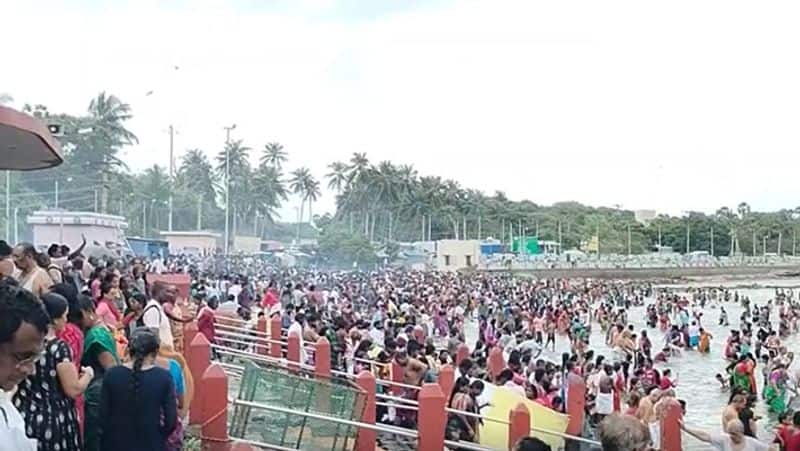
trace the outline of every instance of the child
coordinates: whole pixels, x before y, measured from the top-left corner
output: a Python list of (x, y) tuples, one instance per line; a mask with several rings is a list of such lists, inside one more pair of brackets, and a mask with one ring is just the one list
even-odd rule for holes
[(718, 372), (715, 376), (716, 380), (720, 383), (720, 390), (721, 392), (725, 392), (729, 390), (729, 385), (727, 380), (719, 373)]

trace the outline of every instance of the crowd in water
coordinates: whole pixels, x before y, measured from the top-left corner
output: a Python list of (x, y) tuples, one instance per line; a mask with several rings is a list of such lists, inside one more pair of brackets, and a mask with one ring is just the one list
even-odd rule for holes
[[(403, 384), (416, 386), (436, 380), (443, 364), (456, 366), (456, 380), (448, 401), (456, 411), (480, 414), (479, 397), (487, 384), (504, 387), (552, 410), (564, 412), (568, 385), (579, 381), (587, 386), (587, 428), (607, 449), (629, 450), (659, 449), (661, 419), (670, 406), (688, 407), (676, 394), (679, 382), (662, 364), (711, 352), (711, 340), (726, 340), (716, 377), (721, 390), (730, 390), (730, 403), (722, 412), (721, 432), (708, 433), (684, 426), (686, 432), (722, 450), (768, 449), (769, 443), (789, 451), (800, 450), (800, 415), (789, 410), (799, 377), (789, 371), (793, 358), (783, 341), (797, 331), (800, 309), (794, 292), (778, 290), (768, 304), (756, 305), (737, 292), (721, 288), (682, 292), (637, 282), (529, 278), (497, 273), (453, 273), (388, 269), (369, 272), (338, 272), (279, 268), (258, 259), (221, 261), (182, 256), (165, 259), (85, 258), (80, 251), (53, 244), (42, 254), (25, 242), (13, 248), (0, 241), (0, 318), (19, 313), (24, 300), (42, 307), (14, 324), (0, 323), (0, 348), (15, 349), (20, 323), (31, 323), (40, 337), (39, 347), (0, 356), (11, 360), (13, 371), (0, 366), (0, 383), (10, 398), (2, 407), (7, 426), (14, 424), (37, 445), (20, 450), (181, 450), (184, 421), (193, 397), (193, 382), (182, 355), (184, 323), (194, 321), (211, 343), (225, 342), (214, 327), (222, 317), (236, 317), (255, 324), (258, 318), (279, 316), (283, 327), (301, 336), (301, 349), (323, 336), (331, 342), (333, 367), (353, 374), (367, 369), (388, 380), (393, 361), (403, 369)], [(480, 418), (453, 413), (448, 417), (446, 435), (452, 439), (479, 442)], [(178, 299), (176, 287), (159, 282), (148, 284), (147, 273), (182, 272), (192, 276), (190, 299)], [(415, 427), (416, 411), (378, 405), (377, 420), (403, 427)], [(738, 303), (744, 308), (737, 328), (727, 337), (713, 337), (704, 327), (710, 320), (729, 326), (726, 307)], [(775, 432), (759, 431), (752, 405), (763, 401), (781, 422)], [(633, 305), (645, 308), (647, 328), (637, 331), (627, 316)], [(610, 352), (600, 356), (589, 337), (593, 327), (601, 328)], [(543, 442), (530, 438), (517, 448), (528, 450), (549, 449)], [(502, 367), (493, 367), (489, 353), (496, 347), (503, 352)], [(458, 348), (468, 343), (469, 357), (456, 362)], [(400, 395), (413, 400), (418, 391), (407, 389)]]

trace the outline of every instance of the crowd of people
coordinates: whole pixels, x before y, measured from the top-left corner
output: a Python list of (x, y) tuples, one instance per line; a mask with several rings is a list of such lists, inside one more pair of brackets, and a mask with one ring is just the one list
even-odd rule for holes
[[(797, 332), (800, 307), (792, 290), (777, 291), (771, 301), (758, 307), (747, 298), (727, 289), (701, 289), (684, 292), (631, 282), (525, 278), (504, 274), (396, 270), (337, 272), (280, 268), (257, 259), (231, 261), (185, 257), (155, 258), (85, 258), (81, 251), (54, 244), (41, 253), (25, 242), (12, 247), (0, 241), (0, 365), (0, 384), (8, 397), (1, 405), (13, 443), (28, 443), (7, 449), (72, 450), (181, 450), (184, 420), (193, 399), (193, 381), (182, 356), (184, 323), (194, 321), (211, 343), (226, 343), (214, 326), (226, 315), (255, 323), (258, 317), (280, 317), (282, 327), (301, 336), (301, 348), (323, 336), (331, 342), (333, 368), (353, 374), (368, 369), (384, 380), (393, 366), (402, 368), (407, 387), (435, 381), (444, 364), (457, 367), (446, 432), (449, 439), (480, 442), (481, 395), (487, 384), (502, 387), (556, 412), (566, 411), (569, 384), (585, 383), (587, 429), (603, 443), (604, 449), (659, 449), (661, 419), (673, 408), (686, 409), (686, 403), (677, 397), (679, 380), (663, 364), (710, 353), (712, 340), (705, 315), (712, 309), (719, 312), (719, 325), (729, 325), (726, 307), (737, 303), (743, 307), (739, 327), (727, 336), (721, 361), (726, 363), (716, 378), (723, 390), (730, 390), (730, 403), (723, 412), (722, 432), (710, 434), (685, 426), (687, 433), (720, 449), (769, 449), (769, 440), (788, 451), (800, 450), (800, 415), (788, 410), (798, 379), (789, 371), (793, 357), (783, 340)], [(416, 411), (390, 405), (377, 406), (377, 421), (415, 428)], [(177, 287), (147, 280), (147, 273), (184, 272), (192, 279), (189, 299), (179, 300)], [(758, 430), (758, 417), (752, 412), (759, 395), (781, 423), (773, 435)], [(646, 327), (638, 332), (628, 317), (632, 306), (645, 310)], [(609, 352), (599, 354), (593, 328), (599, 328)], [(547, 449), (543, 442), (528, 439), (524, 449)], [(502, 350), (502, 365), (496, 366), (491, 356), (494, 349)], [(469, 357), (455, 361), (462, 345), (469, 345)], [(407, 388), (400, 396), (414, 400), (417, 391)], [(663, 346), (655, 346), (658, 334), (664, 335)]]

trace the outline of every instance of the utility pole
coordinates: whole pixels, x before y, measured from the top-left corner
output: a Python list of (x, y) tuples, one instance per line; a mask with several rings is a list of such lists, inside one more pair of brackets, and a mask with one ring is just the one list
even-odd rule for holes
[(224, 239), (224, 252), (227, 257), (229, 250), (230, 235), (229, 226), (230, 218), (229, 220), (230, 206), (230, 186), (229, 179), (230, 175), (229, 158), (230, 136), (231, 131), (236, 128), (236, 124), (231, 124), (233, 125), (224, 127), (226, 132), (225, 151), (225, 216)]
[(96, 188), (94, 191), (94, 212), (98, 212), (98, 191)]
[(755, 257), (757, 252), (757, 247), (756, 234), (755, 229), (752, 233), (752, 244), (753, 248), (752, 255), (753, 256)]
[(18, 226), (18, 215), (19, 207), (15, 207), (14, 210), (13, 218), (14, 222), (14, 243), (19, 243)]
[(778, 244), (776, 253), (779, 257), (782, 256), (782, 232), (779, 232), (778, 239)]
[(658, 228), (658, 240), (659, 252), (661, 252), (662, 242), (662, 231), (661, 226), (659, 223), (657, 230)]
[(478, 232), (478, 239), (481, 240), (482, 240), (482, 218), (480, 214), (478, 217), (478, 222), (477, 226)]
[[(558, 239), (559, 249), (559, 253), (561, 253), (562, 249), (562, 231), (561, 220), (559, 220), (557, 225), (558, 233)], [(538, 236), (537, 234), (537, 238), (538, 240)]]
[(197, 215), (196, 228), (198, 231), (202, 230), (202, 196), (198, 196), (197, 203)]
[(143, 201), (142, 204), (143, 208), (142, 213), (142, 237), (145, 238), (147, 237), (147, 214), (146, 201)]
[(710, 231), (710, 253), (713, 258), (714, 255), (714, 228), (715, 227), (711, 226)]
[(629, 223), (627, 226), (627, 253), (629, 257), (631, 254), (631, 227)]
[(766, 249), (767, 238), (766, 234), (763, 238), (763, 242), (762, 251), (763, 256), (766, 257)]
[(600, 245), (599, 226), (599, 221), (596, 225), (596, 234), (597, 246), (597, 250), (596, 248), (598, 258), (599, 260), (600, 254)]
[(168, 230), (171, 231), (173, 230), (173, 196), (172, 192), (174, 188), (174, 129), (173, 125), (169, 125), (169, 173), (170, 183), (172, 184), (168, 200)]
[(59, 207), (59, 183), (57, 179), (56, 179), (54, 183), (54, 192), (55, 196), (54, 203), (54, 208), (57, 210)]
[(690, 224), (687, 218), (686, 238), (686, 249), (685, 253), (688, 254), (691, 252), (690, 249)]
[(10, 241), (11, 237), (11, 225), (10, 218), (11, 220), (10, 209), (10, 200), (11, 178), (11, 171), (6, 169), (5, 174), (6, 183), (5, 198), (6, 203), (5, 208), (6, 230), (6, 241)]
[(796, 238), (797, 232), (796, 234), (796, 229), (793, 229), (792, 251), (792, 256), (795, 257), (796, 257)]

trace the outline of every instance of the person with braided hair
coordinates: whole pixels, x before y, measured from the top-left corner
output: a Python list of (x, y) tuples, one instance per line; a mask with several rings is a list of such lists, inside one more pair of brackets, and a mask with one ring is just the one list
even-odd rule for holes
[(176, 398), (176, 389), (170, 372), (158, 366), (156, 362), (159, 349), (159, 337), (148, 328), (139, 328), (132, 333), (128, 349), (131, 360), (124, 365), (112, 368), (107, 371), (103, 381), (100, 408), (101, 428), (100, 451), (167, 451), (167, 440), (177, 425), (178, 418)]

